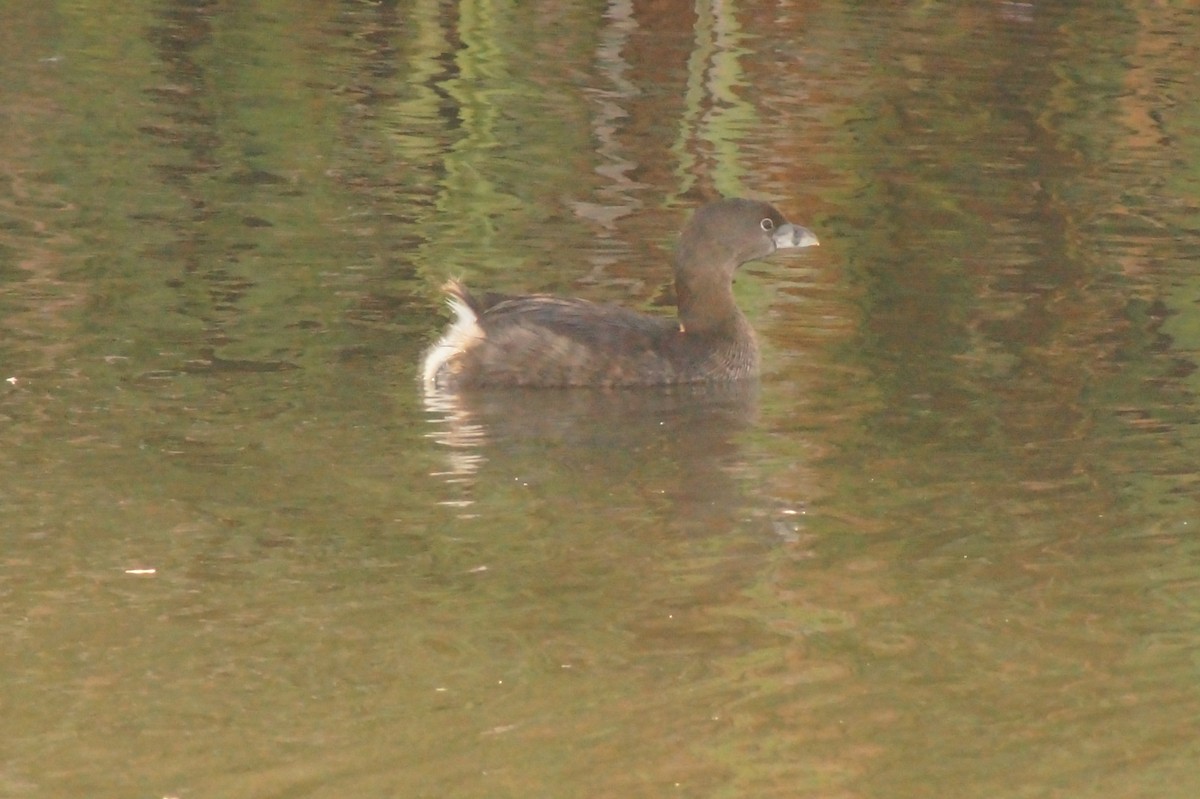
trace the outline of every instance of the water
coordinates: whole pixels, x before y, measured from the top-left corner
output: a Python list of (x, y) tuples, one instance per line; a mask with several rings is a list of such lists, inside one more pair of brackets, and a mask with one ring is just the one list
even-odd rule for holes
[[(143, 1), (115, 11), (85, 1), (16, 5), (3, 11), (0, 219), (0, 504), (4, 508), (0, 651), (0, 797), (179, 796), (1191, 797), (1200, 793), (1197, 358), (1200, 341), (1199, 15), (1186, 4), (926, 4), (442, 3), (417, 2), (237, 6)], [(821, 249), (746, 267), (736, 288), (765, 348), (762, 384), (728, 391), (506, 392), (426, 404), (416, 382), (418, 356), (446, 321), (437, 286), (450, 275), (493, 289), (555, 291), (652, 309), (665, 301), (667, 252), (688, 210), (715, 193), (765, 196), (821, 236)]]

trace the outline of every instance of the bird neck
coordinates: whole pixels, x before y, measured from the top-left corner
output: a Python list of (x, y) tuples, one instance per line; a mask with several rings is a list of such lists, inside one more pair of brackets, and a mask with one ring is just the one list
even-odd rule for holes
[(719, 266), (707, 265), (701, 268), (693, 266), (682, 266), (685, 262), (682, 257), (676, 261), (675, 286), (679, 317), (684, 333), (707, 334), (732, 332), (737, 329), (743, 317), (735, 302), (730, 277), (737, 265), (730, 263)]

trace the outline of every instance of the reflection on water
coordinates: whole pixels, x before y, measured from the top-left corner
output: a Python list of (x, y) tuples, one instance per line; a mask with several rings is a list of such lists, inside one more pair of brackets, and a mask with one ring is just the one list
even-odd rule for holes
[[(556, 490), (572, 497), (644, 480), (646, 475), (665, 462), (675, 464), (676, 481), (670, 491), (671, 514), (680, 524), (712, 507), (728, 511), (740, 507), (735, 474), (745, 466), (739, 455), (739, 436), (755, 423), (758, 385), (744, 382), (726, 385), (701, 385), (632, 390), (556, 390), (510, 389), (455, 393), (433, 391), (426, 394), (426, 407), (435, 430), (427, 435), (445, 448), (449, 470), (436, 473), (461, 486), (472, 486), (470, 478), (491, 461), (516, 479), (528, 480), (530, 474), (555, 475)], [(474, 505), (469, 487), (455, 503), (467, 507)], [(698, 529), (722, 529), (733, 521), (714, 525), (711, 518)]]
[[(77, 1), (13, 4), (0, 31), (5, 124), (0, 125), (0, 498), (3, 502), (0, 796), (274, 796), (1187, 797), (1200, 794), (1195, 653), (1200, 642), (1198, 229), (1200, 14), (1187, 3), (755, 4), (740, 2), (350, 2), (288, 6)], [(672, 240), (690, 209), (717, 192), (755, 193), (820, 229), (824, 246), (801, 266), (783, 260), (744, 268), (735, 288), (764, 345), (763, 383), (715, 390), (494, 392), (421, 398), (414, 374), (420, 351), (442, 327), (435, 287), (451, 276), (499, 290), (560, 292), (647, 309), (663, 300)]]

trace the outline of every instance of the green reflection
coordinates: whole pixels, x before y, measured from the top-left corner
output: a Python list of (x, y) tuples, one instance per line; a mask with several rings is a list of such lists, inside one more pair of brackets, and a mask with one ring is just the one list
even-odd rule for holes
[[(0, 407), (4, 556), (0, 564), (0, 702), (5, 722), (0, 794), (60, 796), (956, 796), (1189, 797), (1197, 795), (1196, 401), (1194, 13), (1184, 4), (706, 4), (414, 3), (136, 3), (116, 9), (90, 2), (13, 4), (0, 33), (7, 115), (0, 129)], [(685, 209), (708, 190), (771, 194), (812, 217), (824, 245), (803, 262), (749, 272), (765, 299), (753, 313), (772, 360), (759, 396), (733, 399), (597, 395), (479, 400), (473, 436), (454, 437), (420, 407), (412, 364), (438, 323), (432, 286), (451, 273), (499, 288), (558, 289), (650, 304), (662, 281), (662, 252)]]
[(678, 135), (672, 149), (676, 162), (676, 174), (680, 194), (687, 193), (702, 175), (719, 196), (746, 196), (749, 187), (745, 185), (740, 153), (749, 132), (761, 123), (754, 106), (741, 96), (748, 88), (741, 65), (741, 59), (750, 51), (742, 46), (743, 35), (738, 21), (736, 4), (700, 2), (696, 4), (695, 41), (688, 62), (684, 109)]

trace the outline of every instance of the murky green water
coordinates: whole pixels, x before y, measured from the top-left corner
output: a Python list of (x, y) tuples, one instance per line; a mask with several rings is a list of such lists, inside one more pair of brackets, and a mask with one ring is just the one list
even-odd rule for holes
[[(0, 797), (194, 797), (1192, 797), (1200, 795), (1200, 74), (1200, 15), (1190, 3), (742, 3), (136, 2), (65, 2), (5, 5), (0, 26), (0, 543)], [(663, 301), (670, 243), (690, 208), (716, 193), (767, 196), (822, 237), (820, 250), (747, 267), (737, 289), (765, 344), (762, 385), (730, 392), (497, 393), (426, 408), (416, 384), (416, 359), (446, 320), (436, 286), (449, 275), (495, 289), (557, 291), (649, 308)]]

